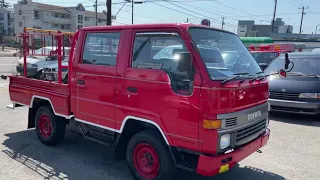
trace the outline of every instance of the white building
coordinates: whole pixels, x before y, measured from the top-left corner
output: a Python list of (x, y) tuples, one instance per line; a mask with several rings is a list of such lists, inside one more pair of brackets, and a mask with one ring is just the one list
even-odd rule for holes
[(31, 0), (23, 0), (18, 2), (18, 4), (14, 4), (15, 33), (17, 34), (22, 32), (24, 27), (33, 28), (52, 30), (70, 31), (74, 31), (80, 28), (87, 26), (94, 26), (96, 23), (97, 18), (97, 26), (106, 24), (106, 15), (98, 12), (96, 17), (96, 13), (92, 11), (86, 11), (82, 4), (78, 4), (77, 6), (73, 7), (69, 7), (57, 6), (45, 4), (34, 2)]
[(13, 34), (14, 32), (13, 14), (13, 10), (12, 9), (4, 8), (0, 8), (0, 35), (3, 36), (9, 36)]
[(278, 32), (279, 33), (291, 33), (292, 35), (293, 30), (293, 26), (289, 25), (281, 25), (280, 27), (279, 25)]

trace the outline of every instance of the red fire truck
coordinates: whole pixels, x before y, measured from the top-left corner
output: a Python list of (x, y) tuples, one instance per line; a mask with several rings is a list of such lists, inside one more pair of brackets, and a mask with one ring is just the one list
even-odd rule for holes
[[(228, 171), (237, 163), (266, 145), (270, 135), (268, 113), (268, 83), (265, 76), (247, 49), (235, 34), (206, 26), (187, 24), (152, 24), (148, 25), (135, 25), (92, 27), (85, 27), (75, 33), (69, 55), (68, 82), (62, 83), (62, 46), (62, 32), (53, 33), (58, 55), (58, 79), (47, 81), (37, 79), (27, 78), (25, 71), (24, 76), (10, 76), (9, 94), (13, 104), (8, 107), (13, 109), (22, 105), (29, 107), (28, 128), (35, 128), (37, 136), (42, 143), (50, 146), (59, 144), (63, 140), (66, 128), (82, 134), (86, 138), (102, 144), (111, 145), (118, 158), (126, 158), (131, 172), (135, 179), (169, 180), (173, 179), (177, 168), (193, 171), (204, 176), (211, 176)], [(237, 63), (229, 67), (224, 64), (221, 52), (224, 47), (215, 47), (220, 41), (232, 44), (225, 52), (240, 51), (242, 57), (247, 60), (245, 65)], [(32, 33), (24, 32), (22, 36), (24, 44), (25, 70), (26, 68), (26, 57), (29, 52), (28, 41)], [(152, 53), (155, 46), (164, 47), (154, 54)], [(212, 46), (205, 45), (208, 40)]]
[(265, 70), (271, 62), (271, 61), (277, 57), (282, 53), (294, 52), (296, 49), (296, 45), (293, 43), (289, 43), (285, 44), (273, 44), (261, 45), (257, 47), (253, 46), (250, 46), (249, 49), (252, 55), (255, 59), (263, 71), (264, 70)]

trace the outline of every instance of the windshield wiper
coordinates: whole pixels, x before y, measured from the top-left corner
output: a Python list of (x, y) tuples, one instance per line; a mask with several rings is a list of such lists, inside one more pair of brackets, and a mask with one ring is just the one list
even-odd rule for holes
[(266, 76), (259, 77), (261, 76), (258, 75), (265, 73), (263, 71), (256, 73), (256, 76), (252, 79), (249, 81), (252, 82), (258, 79), (261, 80), (266, 78)]
[(302, 76), (315, 77), (319, 79), (320, 79), (320, 77), (318, 75), (312, 74), (307, 74), (299, 72), (290, 72), (287, 74), (290, 74)]
[(312, 74), (310, 74), (306, 75), (310, 77), (315, 77), (319, 79), (320, 79), (320, 77), (318, 75)]
[(222, 81), (222, 85), (223, 84), (234, 79), (239, 77), (243, 75), (249, 75), (249, 73), (234, 73), (236, 74), (232, 74), (234, 75)]

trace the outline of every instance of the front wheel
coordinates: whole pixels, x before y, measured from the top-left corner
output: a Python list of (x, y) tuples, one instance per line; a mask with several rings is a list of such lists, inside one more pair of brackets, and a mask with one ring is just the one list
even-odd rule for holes
[(162, 138), (155, 133), (151, 131), (143, 131), (138, 133), (131, 138), (128, 145), (126, 154), (126, 158), (128, 162), (129, 169), (131, 173), (136, 180), (170, 180), (174, 179), (176, 172), (176, 168), (171, 157), (166, 144), (164, 143)]
[(65, 129), (65, 123), (63, 119), (58, 117), (54, 115), (53, 111), (49, 107), (45, 106), (42, 106), (37, 110), (35, 118), (36, 132), (39, 139), (42, 143), (49, 146), (53, 146), (58, 144), (64, 139)]
[(41, 70), (37, 72), (35, 76), (35, 79), (42, 79), (43, 77), (42, 70)]

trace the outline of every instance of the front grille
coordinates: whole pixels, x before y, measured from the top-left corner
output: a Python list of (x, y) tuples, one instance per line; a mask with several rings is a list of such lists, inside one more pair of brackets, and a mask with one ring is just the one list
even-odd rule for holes
[(316, 113), (317, 110), (315, 109), (297, 108), (291, 107), (272, 106), (271, 105), (271, 109), (274, 110), (281, 111), (296, 112), (301, 112), (312, 113)]
[(225, 123), (226, 121), (225, 127), (230, 127), (238, 125), (237, 124), (237, 117), (233, 117), (235, 118), (230, 118), (226, 119), (226, 120)]
[(254, 139), (258, 136), (260, 135), (260, 133), (264, 131), (266, 127), (266, 123), (267, 119), (263, 119), (265, 120), (259, 121), (251, 125), (238, 130), (237, 129), (236, 136), (236, 145), (240, 145), (245, 144)]
[(290, 100), (297, 100), (299, 97), (299, 93), (295, 93), (279, 92), (270, 92), (270, 94), (269, 98), (274, 99)]

